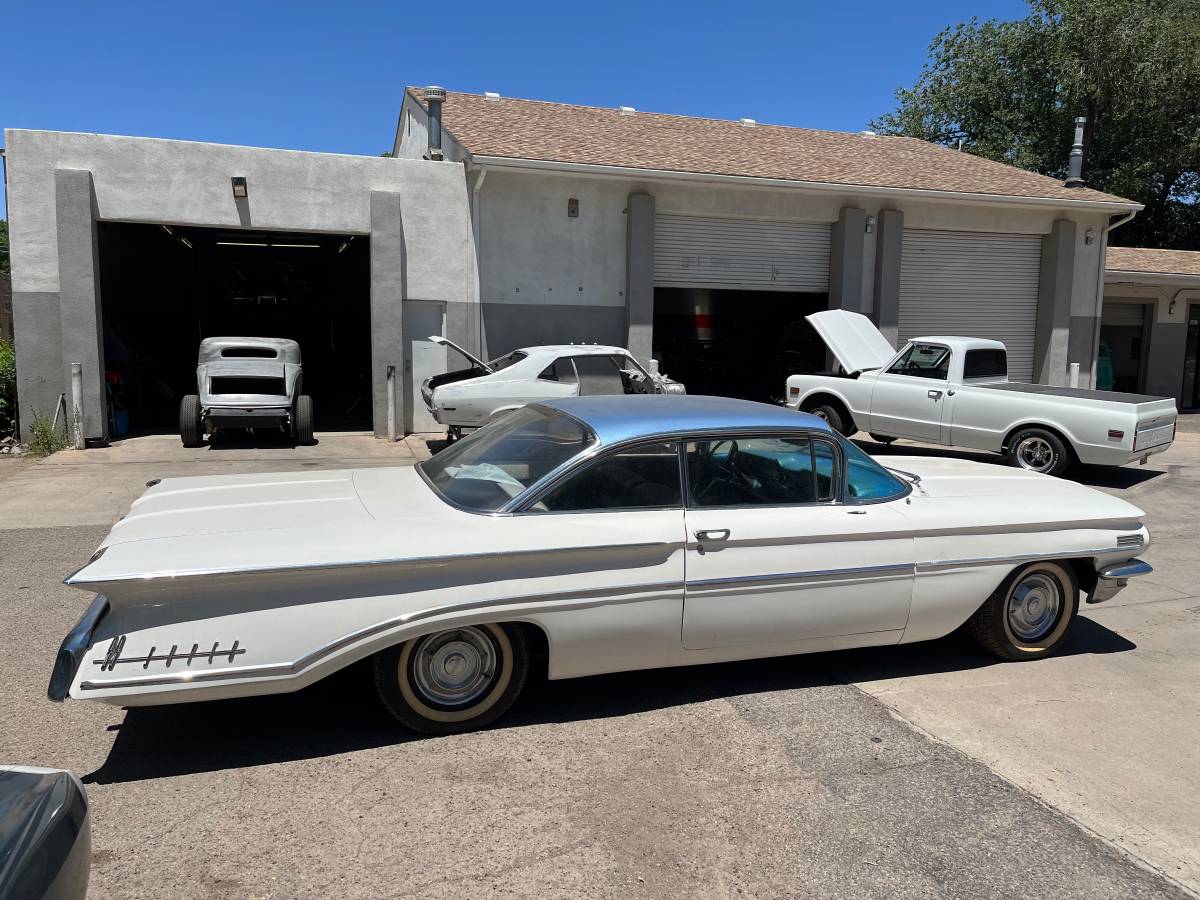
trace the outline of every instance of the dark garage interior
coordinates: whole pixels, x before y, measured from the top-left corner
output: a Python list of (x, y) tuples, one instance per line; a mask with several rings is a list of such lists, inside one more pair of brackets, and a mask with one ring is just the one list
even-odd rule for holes
[(301, 345), (304, 393), (312, 395), (317, 430), (366, 430), (371, 428), (369, 239), (364, 236), (267, 232), (104, 222), (99, 224), (99, 271), (111, 435), (176, 432), (181, 397), (197, 391), (195, 370), (200, 339), (219, 336), (291, 338)]
[(719, 395), (766, 402), (782, 402), (787, 375), (823, 371), (826, 367), (826, 347), (804, 316), (828, 308), (828, 294), (817, 293), (658, 287), (654, 293), (653, 353), (664, 373), (684, 383), (689, 393)]

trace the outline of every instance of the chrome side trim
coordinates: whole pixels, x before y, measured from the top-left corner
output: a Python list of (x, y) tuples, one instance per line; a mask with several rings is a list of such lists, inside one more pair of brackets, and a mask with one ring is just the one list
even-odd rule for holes
[(728, 578), (691, 581), (687, 583), (687, 591), (697, 590), (704, 592), (750, 587), (786, 586), (835, 580), (854, 581), (892, 575), (913, 575), (914, 563), (897, 563), (839, 569), (760, 575), (751, 575)]
[(1095, 549), (1063, 550), (1041, 553), (1011, 556), (981, 557), (921, 562), (916, 563), (917, 574), (943, 571), (951, 569), (998, 565), (1052, 559), (1064, 559), (1090, 557), (1115, 553), (1129, 553), (1130, 547), (1109, 547)]
[(63, 581), (70, 586), (129, 581), (145, 582), (161, 579), (222, 575), (269, 574), (302, 570), (315, 572), (383, 565), (445, 565), (496, 557), (509, 558), (590, 552), (643, 550), (682, 547), (682, 542), (649, 542), (644, 543), (597, 545), (543, 549), (528, 549), (426, 557), (388, 558), (312, 564), (300, 563), (266, 567), (250, 566), (179, 570), (165, 570), (157, 572), (78, 578), (85, 566)]
[(234, 679), (287, 677), (302, 672), (326, 657), (354, 644), (395, 628), (447, 614), (468, 612), (493, 606), (553, 604), (555, 609), (578, 609), (605, 603), (628, 603), (683, 598), (683, 582), (660, 582), (598, 590), (580, 590), (541, 595), (533, 598), (495, 598), (431, 607), (403, 614), (366, 627), (315, 649), (294, 662), (257, 665), (217, 670), (101, 681), (85, 681), (80, 684), (80, 690), (98, 690), (183, 684)]

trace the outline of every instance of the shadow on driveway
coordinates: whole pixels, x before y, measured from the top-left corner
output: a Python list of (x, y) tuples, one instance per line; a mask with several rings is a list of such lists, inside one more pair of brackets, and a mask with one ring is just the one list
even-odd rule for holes
[[(83, 780), (87, 783), (120, 783), (322, 757), (425, 739), (401, 727), (387, 714), (376, 695), (368, 663), (358, 663), (300, 692), (273, 696), (128, 709), (106, 762)], [(495, 727), (515, 727), (616, 717), (723, 698), (1002, 665), (960, 632), (941, 640), (918, 644), (551, 681), (534, 676), (514, 709)], [(1089, 618), (1078, 618), (1061, 654), (1110, 653), (1134, 649), (1136, 645)]]

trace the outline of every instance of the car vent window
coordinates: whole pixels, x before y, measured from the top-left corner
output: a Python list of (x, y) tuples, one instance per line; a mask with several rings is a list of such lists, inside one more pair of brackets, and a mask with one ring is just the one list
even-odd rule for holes
[(569, 384), (575, 384), (577, 380), (574, 367), (570, 358), (560, 358), (541, 372), (539, 378), (546, 380)]
[(766, 436), (762, 437), (728, 438), (688, 443), (686, 452), (690, 504), (694, 507), (715, 507), (755, 505), (776, 506), (813, 503), (832, 498), (833, 460), (828, 456), (818, 461), (813, 441), (806, 438)]
[(568, 512), (681, 507), (681, 491), (677, 444), (665, 442), (642, 445), (599, 459), (552, 490), (530, 509), (536, 512)]
[(850, 441), (842, 441), (843, 454), (846, 460), (847, 478), (846, 502), (875, 502), (904, 497), (909, 491), (909, 487), (906, 483), (875, 461)]

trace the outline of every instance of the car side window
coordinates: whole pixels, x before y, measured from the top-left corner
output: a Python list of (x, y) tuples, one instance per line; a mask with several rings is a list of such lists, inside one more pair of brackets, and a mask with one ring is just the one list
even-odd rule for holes
[(576, 371), (570, 357), (563, 357), (558, 359), (540, 373), (538, 377), (543, 380), (549, 380), (569, 384), (577, 383)]
[(682, 507), (678, 447), (674, 442), (657, 442), (638, 446), (601, 458), (553, 489), (530, 509), (534, 512), (567, 512)]
[(833, 449), (827, 442), (803, 437), (764, 436), (714, 439), (687, 443), (686, 454), (690, 506), (699, 508), (730, 506), (806, 504), (833, 500), (835, 496), (837, 464)]
[(974, 349), (967, 351), (964, 357), (964, 379), (983, 378), (1007, 378), (1007, 364), (1006, 351), (1002, 349)]
[(943, 380), (947, 380), (951, 353), (949, 348), (933, 344), (913, 343), (887, 371), (892, 374)]
[(579, 379), (581, 396), (598, 395), (619, 395), (625, 392), (620, 366), (615, 357), (604, 355), (581, 355), (573, 358)]

